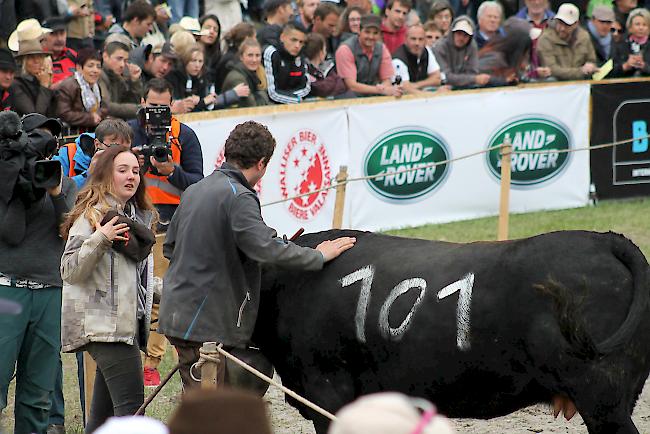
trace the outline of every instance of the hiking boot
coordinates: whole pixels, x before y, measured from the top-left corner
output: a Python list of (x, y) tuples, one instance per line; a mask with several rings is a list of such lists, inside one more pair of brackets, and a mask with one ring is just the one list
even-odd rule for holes
[(64, 425), (59, 425), (52, 424), (48, 425), (46, 433), (49, 434), (64, 434), (66, 433)]
[(159, 386), (161, 381), (159, 372), (156, 368), (144, 367), (144, 387), (155, 387)]

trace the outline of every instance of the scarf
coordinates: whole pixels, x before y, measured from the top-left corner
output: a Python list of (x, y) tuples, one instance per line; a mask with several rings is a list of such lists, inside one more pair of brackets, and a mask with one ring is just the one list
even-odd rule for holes
[(79, 71), (75, 71), (74, 76), (81, 89), (81, 96), (84, 107), (87, 112), (97, 112), (98, 109), (101, 102), (101, 96), (98, 84), (96, 83), (91, 87), (89, 83), (86, 82), (82, 75)]
[(629, 38), (630, 41), (635, 42), (641, 46), (645, 45), (646, 44), (648, 40), (648, 36), (641, 37), (633, 36), (635, 35), (630, 35)]
[(590, 20), (586, 23), (591, 34), (598, 42), (598, 43), (602, 48), (606, 58), (610, 58), (610, 50), (611, 48), (612, 36), (610, 32), (606, 36), (602, 37), (598, 33), (594, 25)]

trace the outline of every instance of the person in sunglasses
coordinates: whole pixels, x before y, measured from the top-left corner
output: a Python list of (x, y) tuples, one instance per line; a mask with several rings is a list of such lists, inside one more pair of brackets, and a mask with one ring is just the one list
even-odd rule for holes
[(611, 56), (613, 41), (612, 30), (612, 25), (615, 20), (615, 15), (613, 9), (609, 7), (601, 5), (594, 8), (591, 20), (587, 22), (587, 27), (596, 55), (597, 65), (603, 65)]
[(60, 161), (63, 174), (74, 180), (80, 190), (86, 183), (94, 157), (112, 145), (117, 145), (126, 147), (130, 147), (133, 137), (133, 131), (126, 122), (120, 119), (110, 118), (104, 120), (99, 123), (94, 133), (84, 133), (75, 139), (75, 141), (63, 145), (52, 159)]

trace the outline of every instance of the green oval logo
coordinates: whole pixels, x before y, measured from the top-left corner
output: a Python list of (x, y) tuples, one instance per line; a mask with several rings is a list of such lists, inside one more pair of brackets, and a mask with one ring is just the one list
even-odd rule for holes
[(370, 148), (364, 162), (364, 172), (366, 176), (381, 175), (366, 181), (371, 189), (383, 198), (398, 200), (406, 200), (418, 198), (434, 190), (446, 176), (449, 170), (449, 163), (436, 166), (430, 166), (431, 164), (449, 159), (448, 147), (444, 141), (434, 133), (417, 127), (406, 127), (390, 131), (378, 139)]
[[(552, 152), (571, 149), (572, 142), (569, 130), (559, 122), (545, 117), (527, 117), (506, 123), (489, 138), (488, 147), (498, 146), (503, 143), (507, 135), (509, 136), (514, 150), (521, 151), (548, 151), (547, 153), (523, 154), (512, 155), (511, 164), (511, 181), (513, 185), (526, 186), (538, 184), (547, 181), (560, 173), (567, 165), (569, 158), (569, 152)], [(501, 179), (501, 158), (499, 149), (494, 149), (486, 154), (488, 166), (491, 172), (497, 179)]]

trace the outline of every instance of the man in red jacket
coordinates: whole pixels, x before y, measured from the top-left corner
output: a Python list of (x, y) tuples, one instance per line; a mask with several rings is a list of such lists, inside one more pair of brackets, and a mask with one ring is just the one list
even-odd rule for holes
[(53, 70), (52, 85), (73, 75), (75, 71), (76, 56), (76, 52), (66, 46), (67, 40), (67, 35), (66, 24), (64, 18), (59, 16), (45, 19), (42, 24), (44, 28), (52, 29), (52, 32), (46, 33), (41, 45), (44, 51), (48, 51), (52, 53), (52, 72)]
[(389, 0), (385, 10), (385, 17), (382, 22), (381, 26), (381, 30), (383, 37), (383, 42), (391, 54), (400, 46), (405, 42), (406, 34), (406, 19), (412, 7), (411, 0)]

